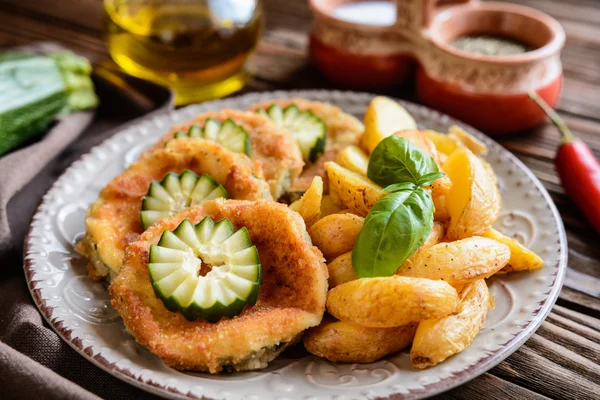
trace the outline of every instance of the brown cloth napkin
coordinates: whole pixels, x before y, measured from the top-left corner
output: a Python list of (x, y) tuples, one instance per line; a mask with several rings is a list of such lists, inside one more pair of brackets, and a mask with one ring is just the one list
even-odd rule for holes
[(62, 399), (133, 398), (153, 398), (153, 396), (115, 378), (100, 369), (74, 351), (47, 325), (31, 299), (23, 272), (23, 240), (40, 199), (67, 166), (88, 150), (122, 128), (122, 124), (140, 116), (162, 112), (173, 107), (172, 93), (154, 84), (130, 77), (114, 70), (95, 68), (94, 82), (102, 103), (97, 112), (82, 112), (63, 117), (37, 142), (0, 158), (0, 399), (38, 398), (43, 399)]

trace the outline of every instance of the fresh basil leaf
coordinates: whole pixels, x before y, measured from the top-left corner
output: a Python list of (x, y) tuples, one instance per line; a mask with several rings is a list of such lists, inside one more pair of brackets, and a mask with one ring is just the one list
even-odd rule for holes
[(416, 185), (414, 183), (410, 182), (403, 182), (401, 183), (396, 183), (388, 186), (383, 189), (384, 192), (392, 193), (393, 192), (401, 191), (407, 189), (415, 190), (414, 189)]
[(441, 172), (432, 172), (434, 173), (429, 173), (421, 177), (417, 183), (418, 186), (429, 186), (433, 184), (435, 180), (439, 179), (445, 176), (445, 173)]
[(390, 136), (381, 141), (374, 150), (370, 157), (367, 174), (368, 178), (378, 184), (384, 187), (395, 183), (404, 182), (410, 182), (418, 184), (422, 177), (432, 173), (436, 173), (440, 172), (435, 160), (413, 143), (401, 137), (395, 136)]
[(433, 224), (433, 202), (429, 191), (415, 185), (401, 189), (377, 201), (367, 217), (352, 252), (352, 262), (353, 268), (359, 278), (393, 275), (396, 271), (423, 243), (431, 231)]

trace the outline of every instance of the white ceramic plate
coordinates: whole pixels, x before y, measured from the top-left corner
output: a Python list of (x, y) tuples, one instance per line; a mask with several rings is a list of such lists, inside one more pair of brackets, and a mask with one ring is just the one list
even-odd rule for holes
[[(360, 118), (373, 96), (369, 94), (331, 91), (297, 91), (289, 92), (255, 93), (239, 97), (192, 106), (150, 119), (120, 132), (75, 162), (56, 182), (43, 199), (33, 219), (25, 245), (25, 274), (33, 297), (42, 314), (62, 338), (84, 357), (116, 377), (150, 392), (173, 398), (189, 397), (193, 398), (262, 400), (277, 399), (339, 400), (361, 398), (391, 397), (395, 399), (422, 398), (444, 391), (468, 381), (491, 368), (515, 351), (542, 323), (558, 296), (565, 275), (567, 253), (564, 229), (558, 213), (545, 189), (525, 166), (501, 146), (471, 128), (463, 126), (487, 144), (491, 150), (487, 158), (497, 173), (503, 200), (502, 213), (495, 226), (504, 233), (519, 239), (543, 258), (546, 266), (539, 271), (509, 274), (490, 280), (490, 287), (496, 299), (496, 308), (490, 312), (482, 330), (468, 349), (432, 368), (422, 371), (412, 370), (407, 352), (401, 353), (372, 364), (334, 364), (315, 357), (285, 353), (263, 371), (214, 376), (200, 373), (183, 373), (166, 366), (160, 359), (143, 348), (128, 334), (117, 312), (112, 308), (105, 286), (86, 277), (85, 261), (74, 252), (73, 246), (84, 234), (84, 211), (94, 201), (102, 187), (134, 160), (172, 125), (192, 118), (197, 113), (224, 108), (243, 108), (262, 100), (295, 96), (333, 103)], [(451, 124), (461, 124), (442, 114), (414, 104), (402, 102), (420, 126), (445, 132)]]

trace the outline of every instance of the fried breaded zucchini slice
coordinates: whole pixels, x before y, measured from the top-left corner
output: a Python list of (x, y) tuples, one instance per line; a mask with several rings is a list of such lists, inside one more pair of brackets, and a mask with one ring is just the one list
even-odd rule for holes
[[(320, 251), (312, 245), (300, 216), (285, 205), (269, 201), (254, 202), (218, 199), (183, 211), (169, 218), (162, 219), (148, 229), (134, 242), (128, 246), (122, 271), (109, 288), (113, 306), (119, 311), (128, 330), (138, 342), (163, 359), (166, 364), (176, 369), (217, 372), (262, 369), (306, 329), (319, 324), (324, 312), (327, 287), (327, 272)], [(148, 253), (151, 245), (158, 242), (164, 230), (174, 230), (185, 218), (195, 225), (206, 216), (216, 221), (227, 218), (236, 229), (246, 228), (259, 253), (263, 280), (256, 305), (247, 307), (240, 315), (213, 323), (200, 319), (190, 322), (180, 312), (170, 312), (155, 295), (148, 272)]]
[(101, 192), (98, 199), (89, 208), (85, 221), (86, 225), (86, 234), (83, 243), (92, 268), (88, 268), (90, 275), (98, 279), (109, 275), (113, 277), (119, 271), (127, 244), (137, 238), (143, 231), (140, 219), (142, 199), (147, 193), (152, 181), (161, 179), (169, 172), (179, 173), (187, 169), (199, 174), (206, 173), (224, 186), (231, 198), (249, 200), (272, 199), (267, 182), (257, 177), (263, 176), (260, 166), (245, 156), (234, 153), (215, 143), (201, 140), (177, 140), (167, 147), (147, 153), (138, 161), (110, 182)]
[(192, 125), (202, 129), (210, 119), (222, 123), (229, 119), (242, 128), (248, 133), (250, 140), (250, 156), (254, 161), (261, 161), (265, 179), (269, 184), (272, 194), (275, 199), (279, 198), (299, 175), (304, 165), (300, 151), (296, 143), (287, 131), (281, 129), (267, 118), (252, 112), (226, 109), (216, 112), (209, 112), (199, 115), (195, 118), (185, 123), (172, 127), (170, 131), (160, 139), (153, 149), (164, 147), (165, 143), (173, 139), (176, 132), (188, 132)]
[(261, 109), (266, 109), (273, 104), (278, 104), (282, 109), (294, 103), (300, 111), (309, 110), (324, 121), (327, 127), (327, 135), (324, 153), (319, 156), (314, 163), (305, 166), (299, 178), (294, 181), (288, 191), (295, 193), (302, 193), (307, 190), (315, 176), (320, 176), (324, 179), (325, 189), (327, 193), (328, 183), (324, 165), (328, 161), (334, 161), (340, 151), (348, 145), (357, 145), (364, 130), (363, 124), (355, 117), (342, 111), (340, 108), (336, 107), (331, 104), (298, 98), (292, 98), (290, 99), (277, 99), (264, 101), (251, 106), (250, 110), (255, 111)]

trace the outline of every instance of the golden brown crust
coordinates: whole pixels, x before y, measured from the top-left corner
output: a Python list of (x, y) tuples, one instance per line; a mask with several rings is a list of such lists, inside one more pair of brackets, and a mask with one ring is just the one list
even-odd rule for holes
[(273, 123), (267, 118), (252, 112), (225, 109), (217, 112), (209, 112), (199, 115), (195, 118), (183, 124), (173, 126), (169, 132), (160, 139), (152, 149), (158, 149), (164, 147), (166, 142), (172, 139), (176, 131), (187, 131), (190, 126), (195, 124), (203, 126), (208, 118), (212, 118), (222, 122), (230, 118), (237, 124), (243, 127), (248, 133), (251, 139), (251, 158), (261, 163), (265, 177), (270, 186), (273, 197), (277, 199), (286, 191), (292, 181), (298, 177), (304, 165), (300, 151), (296, 143), (289, 133)]
[[(174, 141), (171, 146), (148, 153), (108, 184), (101, 192), (99, 197), (90, 208), (86, 217), (86, 247), (89, 255), (91, 249), (100, 262), (108, 266), (115, 274), (119, 272), (126, 246), (138, 237), (143, 231), (140, 220), (141, 200), (148, 190), (150, 183), (154, 180), (161, 180), (167, 172), (180, 173), (187, 168), (198, 174), (207, 173), (226, 188), (231, 198), (252, 200), (261, 199), (271, 199), (267, 183), (255, 177), (261, 175), (260, 167), (244, 156), (229, 151), (217, 144), (197, 139), (191, 140)], [(95, 277), (107, 275), (108, 269), (101, 271), (97, 267)]]
[[(327, 287), (327, 273), (323, 258), (319, 250), (311, 244), (302, 221), (298, 214), (279, 203), (264, 201), (251, 202), (218, 199), (183, 211), (175, 216), (161, 220), (149, 228), (134, 242), (128, 246), (122, 271), (110, 287), (113, 305), (120, 313), (128, 329), (140, 343), (159, 356), (169, 365), (179, 369), (219, 372), (224, 368), (236, 368), (240, 365), (246, 365), (249, 357), (268, 348), (273, 348), (284, 342), (291, 342), (303, 330), (319, 324), (323, 316)], [(147, 266), (150, 244), (156, 244), (165, 229), (174, 229), (184, 218), (196, 223), (207, 215), (216, 220), (227, 217), (236, 228), (246, 227), (259, 252), (263, 273), (263, 282), (256, 305), (245, 309), (240, 315), (230, 319), (225, 318), (214, 325), (201, 319), (191, 322), (185, 319), (181, 313), (168, 311), (160, 299), (156, 298), (150, 282)]]
[(364, 131), (364, 126), (358, 119), (351, 115), (344, 112), (339, 108), (327, 103), (319, 102), (298, 98), (293, 98), (289, 99), (277, 99), (264, 101), (253, 105), (249, 108), (254, 111), (258, 109), (266, 109), (272, 104), (279, 104), (282, 108), (294, 103), (301, 110), (310, 110), (324, 121), (327, 126), (327, 140), (324, 154), (319, 157), (314, 164), (305, 166), (304, 170), (298, 179), (292, 183), (292, 187), (287, 191), (294, 192), (292, 191), (302, 192), (307, 190), (315, 176), (321, 176), (324, 180), (325, 188), (328, 188), (327, 177), (324, 166), (325, 162), (334, 160), (339, 152), (346, 146), (358, 144), (361, 136)]

